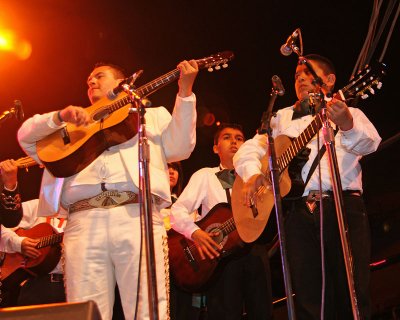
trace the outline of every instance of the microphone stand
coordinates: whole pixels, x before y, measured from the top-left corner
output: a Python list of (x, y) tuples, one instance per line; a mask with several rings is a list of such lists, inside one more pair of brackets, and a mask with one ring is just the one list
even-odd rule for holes
[(306, 65), (308, 69), (314, 77), (315, 84), (317, 84), (319, 88), (319, 94), (321, 97), (321, 114), (323, 127), (321, 127), (328, 156), (331, 180), (336, 210), (337, 219), (341, 242), (350, 296), (353, 314), (353, 318), (357, 320), (361, 319), (359, 314), (358, 303), (355, 290), (354, 275), (353, 257), (351, 252), (348, 226), (346, 216), (344, 210), (344, 205), (341, 181), (337, 158), (335, 147), (335, 136), (332, 127), (326, 114), (326, 105), (324, 95), (321, 90), (323, 83), (322, 79), (318, 76), (312, 66), (307, 59), (303, 57), (299, 57), (299, 62)]
[(286, 234), (284, 230), (284, 223), (281, 197), (279, 181), (280, 179), (280, 171), (277, 162), (274, 140), (272, 136), (272, 129), (270, 126), (270, 122), (272, 115), (272, 110), (279, 91), (277, 88), (272, 88), (271, 97), (266, 111), (263, 115), (260, 129), (258, 131), (259, 134), (267, 134), (268, 140), (268, 152), (270, 175), (274, 196), (274, 201), (277, 224), (281, 254), (281, 258), (285, 291), (287, 299), (288, 319), (292, 320), (296, 320), (296, 318), (292, 292), (291, 277), (289, 271), (289, 264), (287, 259), (286, 246)]
[(138, 113), (138, 147), (139, 169), (139, 193), (140, 213), (144, 220), (144, 232), (146, 255), (147, 275), (149, 314), (151, 320), (159, 320), (156, 273), (153, 228), (151, 192), (149, 171), (150, 155), (150, 150), (146, 133), (146, 125), (145, 116), (146, 110), (145, 106), (150, 106), (149, 100), (141, 97), (127, 84), (122, 85), (123, 91), (127, 93), (132, 103), (136, 107), (132, 110)]

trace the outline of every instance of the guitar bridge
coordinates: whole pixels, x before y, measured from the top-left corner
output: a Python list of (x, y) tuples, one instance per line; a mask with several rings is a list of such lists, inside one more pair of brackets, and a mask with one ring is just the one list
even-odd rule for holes
[(71, 142), (69, 134), (66, 128), (67, 127), (63, 127), (61, 130), (61, 134), (64, 144), (65, 145), (70, 143)]
[(182, 239), (180, 242), (181, 245), (185, 256), (189, 263), (192, 267), (195, 272), (199, 271), (199, 267), (190, 249), (190, 247), (185, 239)]

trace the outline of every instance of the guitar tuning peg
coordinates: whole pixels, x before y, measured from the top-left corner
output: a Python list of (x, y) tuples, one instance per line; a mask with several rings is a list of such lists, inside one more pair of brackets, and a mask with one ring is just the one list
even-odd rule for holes
[(362, 95), (361, 96), (362, 99), (366, 99), (370, 96), (368, 94), (364, 94)]
[(227, 68), (228, 66), (227, 62), (226, 64), (225, 62), (222, 66), (223, 68)]
[(211, 67), (210, 66), (207, 70), (209, 71), (207, 72), (213, 72), (215, 70)]
[(370, 93), (374, 95), (375, 93), (374, 89), (371, 87), (368, 88), (368, 89)]
[(215, 66), (216, 71), (217, 70), (220, 70), (222, 68), (220, 67), (222, 66), (219, 65)]
[(377, 88), (379, 91), (382, 87), (382, 82), (378, 82), (377, 87)]

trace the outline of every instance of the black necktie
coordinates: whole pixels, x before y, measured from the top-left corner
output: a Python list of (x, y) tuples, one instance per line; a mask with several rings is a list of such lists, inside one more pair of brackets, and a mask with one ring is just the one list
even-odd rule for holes
[(220, 171), (216, 173), (215, 173), (221, 184), (224, 189), (231, 189), (233, 185), (235, 178), (235, 173), (234, 169), (224, 169)]

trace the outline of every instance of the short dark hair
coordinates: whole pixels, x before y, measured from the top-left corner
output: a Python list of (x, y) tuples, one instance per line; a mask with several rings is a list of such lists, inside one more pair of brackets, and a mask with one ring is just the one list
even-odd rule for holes
[(181, 193), (183, 189), (183, 171), (182, 167), (181, 162), (177, 161), (178, 162), (174, 162), (168, 163), (168, 168), (172, 168), (176, 170), (178, 173), (178, 177), (177, 184), (172, 188), (171, 192), (175, 194), (178, 198)]
[(305, 56), (304, 57), (304, 58), (317, 62), (320, 67), (323, 71), (325, 75), (334, 74), (336, 75), (336, 73), (334, 65), (331, 60), (323, 56), (316, 54), (309, 54)]
[(214, 145), (217, 145), (218, 143), (219, 138), (222, 131), (227, 128), (230, 128), (238, 130), (245, 136), (244, 133), (243, 128), (240, 124), (230, 123), (221, 123), (218, 127), (214, 135)]
[(117, 79), (123, 79), (127, 77), (126, 74), (127, 74), (125, 69), (118, 65), (112, 63), (104, 62), (98, 62), (94, 65), (94, 69), (99, 67), (106, 66), (112, 69), (115, 77)]

